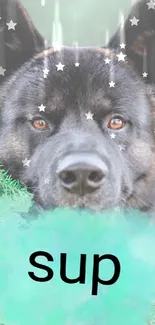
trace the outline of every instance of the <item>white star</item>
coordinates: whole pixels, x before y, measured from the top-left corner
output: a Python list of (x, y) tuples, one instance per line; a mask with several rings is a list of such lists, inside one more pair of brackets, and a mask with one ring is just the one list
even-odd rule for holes
[(148, 73), (144, 72), (143, 74), (142, 72), (143, 78), (146, 78), (148, 75)]
[(130, 18), (131, 26), (135, 25), (138, 26), (139, 19), (136, 19), (135, 15), (131, 20)]
[(44, 76), (48, 75), (49, 73), (49, 69), (45, 68), (46, 69), (43, 69)]
[(115, 84), (112, 80), (109, 84), (111, 89), (111, 87), (115, 87)]
[(85, 115), (88, 121), (89, 120), (93, 120), (93, 115), (95, 114), (92, 114), (89, 110), (89, 112), (85, 114)]
[(107, 58), (103, 61), (105, 61), (105, 64), (109, 64), (111, 60), (108, 58)]
[(57, 69), (57, 71), (60, 71), (61, 70), (62, 72), (65, 65), (63, 65), (60, 61), (58, 65), (56, 65)]
[(121, 52), (117, 55), (116, 56), (118, 57), (118, 61), (125, 61), (125, 59), (126, 55)]
[(3, 75), (4, 76), (6, 69), (3, 69), (1, 65), (0, 68), (0, 75)]
[(50, 182), (50, 180), (49, 179), (45, 179), (44, 183), (47, 184), (51, 183)]
[(121, 49), (125, 49), (126, 46), (127, 45), (122, 42), (120, 45)]
[(111, 134), (110, 135), (111, 139), (115, 139), (116, 137), (117, 136), (113, 133)]
[(148, 10), (151, 9), (155, 9), (155, 8), (154, 8), (155, 4), (153, 0), (149, 0), (151, 1), (147, 3), (148, 7)]
[(15, 25), (16, 27), (17, 23), (14, 23), (12, 20), (8, 23), (5, 24), (8, 25), (8, 30), (12, 29), (15, 30)]
[(27, 167), (25, 166), (29, 167), (31, 160), (28, 160), (26, 157), (25, 160), (22, 161), (24, 167)]
[(40, 106), (38, 106), (40, 112), (43, 111), (45, 111), (46, 105), (45, 107), (42, 103)]
[(120, 150), (121, 151), (125, 151), (126, 147), (126, 146), (122, 144), (123, 145), (118, 145), (118, 146)]
[(79, 67), (80, 65), (79, 61), (78, 63), (77, 61), (75, 64), (76, 67)]

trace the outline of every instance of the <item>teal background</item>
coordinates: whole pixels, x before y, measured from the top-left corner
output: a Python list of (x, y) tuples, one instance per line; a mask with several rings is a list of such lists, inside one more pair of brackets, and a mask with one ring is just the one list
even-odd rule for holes
[[(59, 0), (60, 6), (60, 19), (62, 24), (63, 32), (63, 45), (72, 45), (73, 41), (77, 40), (81, 46), (86, 45), (105, 45), (105, 39), (106, 29), (108, 29), (111, 36), (116, 29), (118, 25), (119, 17), (119, 12), (122, 11), (127, 14), (134, 0), (119, 0), (115, 1), (93, 0)], [(23, 3), (31, 16), (32, 19), (36, 26), (45, 38), (46, 37), (50, 42), (52, 38), (52, 25), (54, 17), (55, 0), (46, 0), (45, 8), (41, 6), (41, 0), (22, 0)]]
[[(11, 203), (3, 196), (0, 203), (1, 210), (0, 221), (0, 324), (11, 325), (94, 325), (114, 325), (139, 325), (154, 324), (155, 318), (155, 308), (152, 304), (155, 299), (155, 257), (154, 253), (155, 241), (155, 229), (149, 216), (136, 211), (130, 210), (123, 215), (121, 209), (105, 211), (97, 214), (91, 212), (65, 209), (60, 209), (42, 213), (37, 220), (32, 220), (32, 215), (27, 216), (27, 220), (21, 217), (20, 211), (26, 210), (30, 204), (28, 196), (21, 206), (21, 199)], [(112, 286), (99, 285), (97, 296), (91, 296), (93, 263), (93, 254), (113, 254), (119, 259), (121, 266), (121, 272), (118, 281)], [(43, 258), (37, 258), (38, 262), (45, 264), (51, 267), (54, 273), (53, 279), (49, 282), (39, 283), (32, 280), (28, 275), (29, 271), (35, 272), (36, 276), (45, 276), (45, 271), (34, 268), (29, 262), (29, 255), (38, 250), (46, 251), (53, 255), (54, 261), (50, 262)], [(60, 253), (67, 253), (67, 274), (69, 278), (78, 277), (80, 254), (87, 254), (86, 269), (86, 283), (70, 285), (63, 282), (60, 277)], [(113, 265), (108, 260), (100, 263), (100, 278), (109, 279), (113, 273)]]

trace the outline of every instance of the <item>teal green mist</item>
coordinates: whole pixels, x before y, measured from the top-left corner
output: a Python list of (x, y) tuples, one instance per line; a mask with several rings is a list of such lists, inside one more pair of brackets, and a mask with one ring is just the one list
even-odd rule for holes
[[(120, 210), (106, 211), (102, 213), (64, 209), (58, 209), (54, 211), (44, 213), (36, 220), (29, 215), (26, 220), (22, 217), (31, 204), (27, 196), (21, 204), (16, 197), (14, 202), (4, 196), (0, 200), (0, 310), (0, 323), (7, 325), (81, 325), (104, 325), (122, 324), (129, 325), (147, 325), (147, 322), (155, 317), (155, 312), (152, 306), (152, 302), (155, 298), (155, 256), (154, 252), (155, 242), (155, 226), (147, 215), (132, 210), (123, 214)], [(118, 281), (112, 286), (99, 285), (97, 296), (92, 296), (92, 286), (93, 254), (113, 254), (119, 259), (121, 266), (121, 272)], [(35, 282), (27, 275), (30, 270), (38, 276), (43, 277), (48, 273), (42, 270), (35, 269), (29, 262), (29, 257), (33, 252), (39, 250), (48, 251), (53, 257), (55, 261), (49, 262), (43, 257), (38, 258), (38, 262), (51, 266), (54, 273), (53, 279), (46, 283)], [(87, 254), (86, 275), (86, 283), (82, 285), (78, 283), (72, 285), (64, 283), (60, 278), (60, 253), (67, 253), (67, 276), (78, 277), (80, 254)], [(113, 266), (108, 260), (100, 264), (100, 278), (109, 279), (113, 273)]]

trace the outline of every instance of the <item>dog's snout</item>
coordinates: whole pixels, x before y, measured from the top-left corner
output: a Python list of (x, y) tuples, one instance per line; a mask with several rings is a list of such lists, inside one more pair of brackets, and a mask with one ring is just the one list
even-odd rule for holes
[(71, 192), (76, 193), (80, 195), (84, 195), (84, 194), (93, 192), (99, 187), (104, 175), (103, 171), (96, 167), (89, 165), (87, 165), (83, 166), (77, 163), (77, 164), (70, 166), (59, 174), (59, 178), (61, 179), (63, 187)]
[(91, 193), (99, 189), (108, 171), (107, 167), (99, 157), (95, 155), (90, 155), (74, 155), (66, 157), (60, 164), (57, 172), (58, 176), (61, 181), (61, 186), (66, 190), (72, 193), (82, 196), (86, 194)]

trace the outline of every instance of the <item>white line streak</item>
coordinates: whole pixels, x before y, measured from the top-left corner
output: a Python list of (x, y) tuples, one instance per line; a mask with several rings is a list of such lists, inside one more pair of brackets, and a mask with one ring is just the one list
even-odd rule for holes
[(41, 6), (45, 6), (46, 2), (46, 0), (41, 0)]

